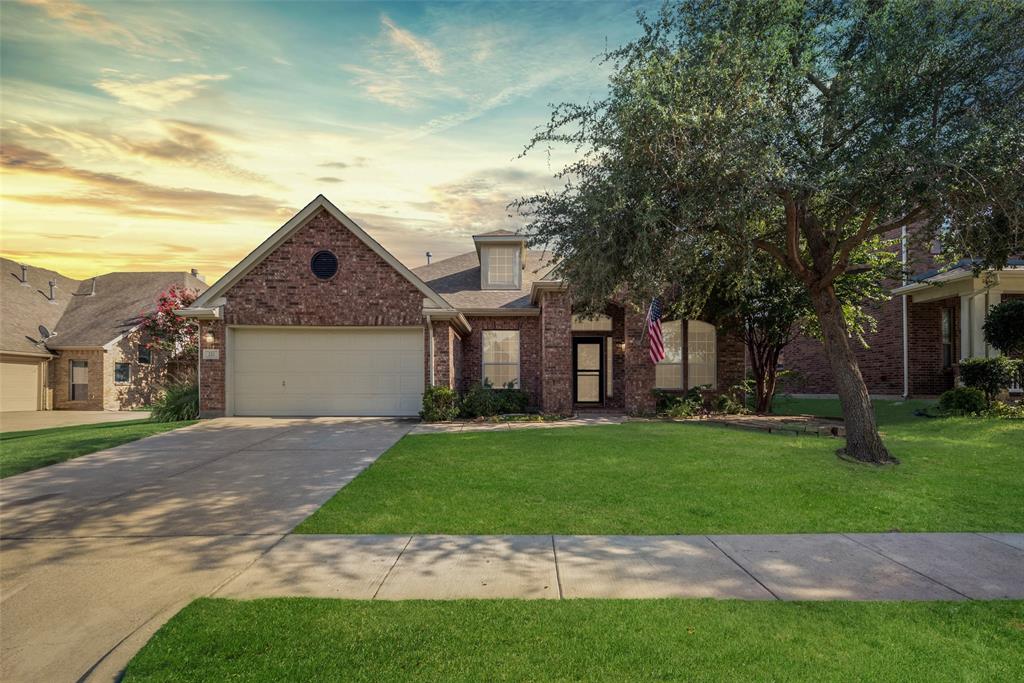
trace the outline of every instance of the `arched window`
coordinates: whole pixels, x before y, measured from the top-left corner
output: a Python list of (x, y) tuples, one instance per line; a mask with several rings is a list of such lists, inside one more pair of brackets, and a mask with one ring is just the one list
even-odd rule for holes
[[(662, 389), (673, 389), (680, 390), (702, 385), (709, 385), (713, 388), (717, 388), (716, 368), (717, 364), (716, 341), (716, 330), (714, 326), (705, 322), (692, 320), (683, 325), (682, 321), (665, 321), (662, 325), (665, 350), (665, 357), (656, 368), (655, 387)], [(684, 350), (686, 355), (686, 363), (684, 363)]]

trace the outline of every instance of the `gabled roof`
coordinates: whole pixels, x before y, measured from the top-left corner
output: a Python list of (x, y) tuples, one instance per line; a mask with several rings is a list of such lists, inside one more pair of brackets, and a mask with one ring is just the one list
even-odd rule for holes
[[(35, 344), (32, 340), (41, 341), (39, 326), (45, 326), (50, 332), (55, 330), (71, 299), (72, 292), (78, 291), (79, 281), (64, 276), (51, 270), (28, 266), (26, 274), (27, 287), (21, 284), (21, 264), (10, 259), (0, 257), (0, 350), (18, 353), (50, 355), (42, 344)], [(52, 280), (56, 281), (55, 302), (50, 303), (48, 283)]]
[(324, 195), (320, 194), (222, 277), (195, 302), (193, 309), (201, 309), (211, 306), (211, 302), (223, 296), (229, 289), (304, 225), (321, 210), (326, 211), (424, 294), (437, 308), (450, 309), (449, 303), (409, 269), (392, 255), (350, 218), (327, 199)]
[[(47, 346), (52, 349), (79, 347), (104, 346), (116, 340), (139, 324), (139, 315), (154, 310), (158, 296), (173, 286), (182, 287), (200, 292), (206, 288), (206, 284), (194, 277), (191, 273), (179, 272), (114, 272), (81, 282), (76, 295), (72, 297), (64, 314), (58, 324), (57, 334)], [(91, 294), (95, 280), (95, 294)]]
[(522, 288), (514, 290), (482, 290), (480, 267), (476, 252), (469, 252), (414, 269), (414, 273), (420, 277), (435, 291), (445, 298), (451, 305), (460, 310), (505, 309), (531, 308), (530, 293), (532, 284), (545, 278), (552, 270), (551, 253), (539, 250), (527, 250), (526, 254)]
[[(0, 278), (0, 350), (17, 353), (48, 354), (48, 350), (75, 347), (102, 347), (114, 341), (137, 325), (140, 314), (154, 310), (158, 295), (173, 285), (203, 291), (207, 285), (187, 272), (116, 272), (81, 281), (66, 277), (52, 270), (28, 266), (26, 277), (29, 287), (21, 284), (21, 267), (17, 262), (3, 258)], [(40, 325), (45, 326), (52, 335), (45, 345), (33, 342), (41, 341)], [(54, 304), (49, 301), (49, 280), (57, 281)]]

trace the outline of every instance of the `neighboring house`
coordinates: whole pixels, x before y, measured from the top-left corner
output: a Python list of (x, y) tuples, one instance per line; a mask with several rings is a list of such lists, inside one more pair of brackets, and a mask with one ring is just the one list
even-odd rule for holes
[(462, 390), (485, 379), (500, 387), (510, 382), (528, 392), (532, 406), (546, 412), (567, 414), (583, 408), (641, 413), (653, 411), (655, 386), (675, 391), (706, 383), (724, 390), (741, 380), (745, 372), (742, 341), (702, 321), (667, 321), (664, 326), (668, 358), (656, 368), (650, 363), (644, 332), (646, 311), (611, 302), (601, 318), (585, 320), (572, 315), (570, 295), (541, 252), (527, 249), (523, 237), (503, 230), (474, 236), (472, 252), (409, 270), (323, 196), (318, 196), (201, 296), (192, 307), (182, 313), (201, 320), (199, 372), (201, 415), (417, 415), (425, 385), (440, 385)]
[(81, 281), (54, 272), (3, 258), (0, 273), (0, 408), (3, 412), (57, 409), (99, 410), (126, 410), (147, 405), (154, 399), (167, 370), (168, 355), (146, 347), (137, 324), (140, 314), (154, 310), (158, 295), (174, 285), (204, 291), (207, 285), (195, 273), (157, 272), (116, 272)]
[[(892, 283), (892, 298), (872, 309), (877, 321), (877, 331), (866, 336), (867, 348), (854, 341), (856, 355), (869, 392), (876, 397), (934, 397), (955, 386), (960, 360), (978, 357), (991, 357), (999, 354), (984, 342), (982, 328), (988, 309), (1005, 299), (1024, 298), (1024, 260), (1011, 260), (1005, 270), (975, 276), (969, 260), (945, 267), (938, 267), (936, 261), (940, 246), (936, 243), (929, 253), (904, 256), (907, 271), (916, 272), (906, 283)], [(785, 390), (799, 394), (834, 395), (835, 387), (826, 357), (820, 343), (803, 337), (785, 349), (782, 359), (783, 369), (795, 371), (795, 376), (786, 379)], [(896, 232), (888, 237), (901, 238)]]

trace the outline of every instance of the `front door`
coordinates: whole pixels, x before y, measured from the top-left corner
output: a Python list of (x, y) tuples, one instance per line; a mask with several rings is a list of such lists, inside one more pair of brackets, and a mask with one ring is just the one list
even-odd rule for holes
[(580, 404), (600, 404), (604, 395), (604, 348), (605, 339), (601, 337), (575, 337), (573, 341), (574, 391), (574, 402)]

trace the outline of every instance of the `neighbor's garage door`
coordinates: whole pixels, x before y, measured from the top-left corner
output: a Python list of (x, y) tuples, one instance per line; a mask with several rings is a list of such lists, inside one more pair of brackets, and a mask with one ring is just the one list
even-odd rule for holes
[(6, 359), (0, 362), (0, 411), (34, 411), (39, 409), (40, 368), (41, 364), (38, 359)]
[(230, 359), (233, 375), (230, 389), (234, 415), (249, 416), (311, 415), (317, 416), (413, 416), (420, 410), (424, 385), (423, 329), (418, 328), (325, 329), (305, 328), (279, 329), (233, 328)]

